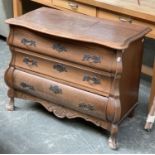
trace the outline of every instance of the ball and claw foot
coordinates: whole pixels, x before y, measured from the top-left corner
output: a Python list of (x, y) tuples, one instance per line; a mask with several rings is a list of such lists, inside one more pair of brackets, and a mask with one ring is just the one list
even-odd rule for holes
[(9, 111), (14, 111), (15, 107), (14, 106), (14, 99), (12, 97), (9, 102), (6, 106), (6, 110)]
[(118, 143), (116, 139), (116, 137), (114, 137), (110, 136), (108, 142), (109, 147), (114, 150), (117, 150), (118, 148)]

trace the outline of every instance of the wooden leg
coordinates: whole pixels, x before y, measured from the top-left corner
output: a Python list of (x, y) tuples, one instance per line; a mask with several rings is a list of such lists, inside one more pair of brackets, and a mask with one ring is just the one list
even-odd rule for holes
[(8, 91), (8, 97), (10, 98), (9, 102), (6, 106), (6, 109), (9, 111), (14, 111), (14, 91), (11, 87)]
[(152, 71), (153, 74), (152, 79), (151, 90), (149, 102), (148, 109), (148, 114), (145, 126), (145, 128), (144, 126), (145, 130), (150, 131), (152, 129), (154, 121), (155, 121), (155, 59), (154, 62), (153, 73)]
[(155, 94), (155, 59), (154, 61), (154, 65), (152, 75), (153, 73), (152, 78), (151, 87), (151, 91), (149, 101), (148, 108), (148, 112), (149, 112), (152, 106)]
[(149, 113), (147, 117), (146, 123), (144, 128), (146, 129), (144, 130), (151, 131), (152, 128), (155, 120), (155, 96), (153, 102), (153, 103), (150, 109)]
[(13, 13), (14, 17), (15, 17), (19, 16), (23, 14), (22, 4), (22, 0), (13, 0)]
[(7, 111), (14, 111), (14, 98), (12, 97), (10, 97), (10, 101), (9, 102), (6, 106)]
[(111, 130), (111, 134), (109, 138), (108, 143), (110, 148), (115, 150), (118, 149), (117, 135), (118, 131), (118, 126), (113, 124)]

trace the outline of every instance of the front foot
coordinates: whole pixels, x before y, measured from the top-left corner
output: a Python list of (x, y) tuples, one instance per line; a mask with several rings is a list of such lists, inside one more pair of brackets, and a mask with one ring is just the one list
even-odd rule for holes
[(110, 136), (108, 140), (108, 144), (111, 149), (116, 150), (118, 149), (118, 143), (116, 137)]
[(152, 130), (154, 122), (155, 122), (155, 114), (154, 116), (148, 115), (144, 129), (149, 132)]
[(111, 134), (108, 141), (108, 144), (111, 149), (116, 150), (118, 149), (117, 134), (118, 132), (118, 126), (114, 124), (112, 124), (111, 130)]
[(6, 110), (9, 111), (14, 111), (15, 108), (14, 103), (14, 98), (10, 98), (10, 101), (9, 102), (6, 106)]

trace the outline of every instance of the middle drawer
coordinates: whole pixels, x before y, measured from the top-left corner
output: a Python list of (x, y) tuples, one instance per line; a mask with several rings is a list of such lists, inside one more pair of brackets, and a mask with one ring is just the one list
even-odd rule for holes
[(106, 96), (109, 96), (112, 84), (112, 79), (113, 79), (111, 74), (101, 71), (96, 70), (83, 66), (74, 64), (60, 60), (54, 58), (43, 56), (40, 55), (35, 53), (36, 54), (20, 49), (15, 49), (16, 56), (15, 59), (15, 66), (21, 68), (26, 69), (42, 74), (64, 81), (66, 84), (79, 88), (95, 93)]

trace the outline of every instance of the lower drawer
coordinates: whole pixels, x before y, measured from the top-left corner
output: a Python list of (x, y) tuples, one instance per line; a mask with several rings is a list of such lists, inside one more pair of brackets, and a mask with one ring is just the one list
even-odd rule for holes
[(108, 98), (103, 96), (98, 95), (85, 91), (68, 86), (45, 78), (18, 70), (15, 70), (13, 74), (14, 82), (13, 86), (15, 90), (21, 91), (39, 98), (44, 99), (46, 100), (74, 110), (79, 111), (86, 114), (99, 118), (103, 120), (106, 120), (106, 112), (107, 108)]

